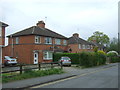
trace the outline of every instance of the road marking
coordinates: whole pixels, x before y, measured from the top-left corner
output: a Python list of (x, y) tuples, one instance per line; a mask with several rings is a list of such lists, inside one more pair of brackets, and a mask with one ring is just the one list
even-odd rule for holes
[[(44, 84), (31, 87), (29, 88), (39, 88), (50, 85), (54, 84), (68, 80), (76, 78), (90, 74), (102, 71), (112, 68), (110, 67), (106, 67), (108, 68), (104, 68), (90, 72), (79, 75), (71, 77), (64, 79), (52, 82), (46, 83)], [(111, 66), (114, 67), (116, 66)]]

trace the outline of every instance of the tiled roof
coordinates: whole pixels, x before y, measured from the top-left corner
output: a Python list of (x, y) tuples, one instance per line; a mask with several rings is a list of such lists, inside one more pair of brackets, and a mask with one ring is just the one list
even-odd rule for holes
[[(68, 38), (55, 32), (46, 28), (41, 28), (37, 26), (33, 26), (31, 27), (16, 33), (12, 34), (13, 37), (21, 36), (32, 35), (37, 35), (50, 37), (57, 38), (66, 39)], [(7, 36), (9, 37), (12, 35)]]
[(81, 44), (90, 45), (93, 44), (89, 42), (85, 40), (84, 40), (81, 38), (72, 36), (72, 37), (69, 38), (68, 43), (71, 44)]

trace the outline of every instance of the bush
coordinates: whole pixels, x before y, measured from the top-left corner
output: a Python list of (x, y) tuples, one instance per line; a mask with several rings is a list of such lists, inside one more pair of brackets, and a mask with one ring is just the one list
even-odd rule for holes
[(109, 62), (112, 63), (114, 63), (119, 62), (118, 53), (115, 51), (109, 51), (107, 54), (108, 59), (109, 57)]
[(66, 56), (70, 58), (73, 65), (74, 64), (79, 64), (79, 58), (80, 60), (79, 55), (78, 53), (54, 53), (53, 56), (53, 61), (56, 62), (63, 56)]
[(53, 58), (54, 56), (54, 59), (52, 60), (57, 61), (63, 56), (69, 56), (67, 57), (71, 58), (72, 65), (73, 64), (79, 64), (80, 66), (89, 67), (100, 65), (101, 65), (105, 64), (106, 60), (106, 56), (104, 52), (100, 51), (96, 52), (88, 52), (74, 53), (60, 53), (54, 54)]

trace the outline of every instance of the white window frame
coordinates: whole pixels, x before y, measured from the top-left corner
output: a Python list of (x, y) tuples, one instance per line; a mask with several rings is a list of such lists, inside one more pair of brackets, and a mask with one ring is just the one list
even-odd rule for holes
[(19, 37), (16, 37), (15, 40), (16, 44), (19, 44)]
[(87, 45), (87, 49), (90, 49), (90, 45)]
[(82, 45), (80, 43), (78, 47), (80, 49), (82, 49)]
[[(53, 59), (53, 52), (49, 51), (45, 51), (43, 54), (43, 59), (45, 60), (49, 60)], [(52, 54), (52, 56), (49, 55)], [(46, 57), (45, 55), (46, 53)]]
[(41, 43), (41, 37), (39, 36), (35, 36), (35, 43)]
[(63, 45), (67, 45), (67, 40), (63, 40)]
[(82, 47), (82, 49), (86, 49), (86, 45), (83, 44)]
[(61, 39), (55, 39), (55, 44), (60, 45), (61, 43)]
[[(50, 37), (45, 37), (45, 44), (52, 44), (52, 38)], [(47, 42), (47, 40), (48, 40), (48, 41)]]
[(91, 45), (90, 48), (93, 49), (93, 45)]

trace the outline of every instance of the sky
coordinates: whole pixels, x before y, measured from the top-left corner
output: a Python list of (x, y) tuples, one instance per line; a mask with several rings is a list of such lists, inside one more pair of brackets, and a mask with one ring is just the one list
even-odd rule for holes
[[(32, 26), (35, 26), (38, 21), (43, 20), (46, 24), (46, 28), (50, 29), (54, 31), (67, 37), (71, 37), (73, 33), (79, 33), (79, 36), (84, 39), (87, 40), (95, 31), (99, 31), (102, 32), (110, 37), (110, 38), (117, 37), (118, 31), (118, 4), (119, 0), (0, 0), (0, 21), (7, 23), (9, 25), (6, 29), (6, 36), (25, 29)], [(7, 43), (7, 38), (6, 40), (6, 45)]]

